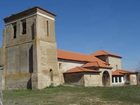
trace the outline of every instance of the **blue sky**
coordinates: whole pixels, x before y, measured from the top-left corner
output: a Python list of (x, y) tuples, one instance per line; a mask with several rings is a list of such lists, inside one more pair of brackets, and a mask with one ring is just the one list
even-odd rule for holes
[(123, 56), (123, 67), (127, 69), (136, 69), (138, 65), (139, 63), (140, 65), (140, 46), (139, 48), (140, 42), (140, 0), (0, 0), (0, 46), (2, 42), (2, 31), (4, 26), (3, 19), (5, 17), (10, 15), (35, 6), (39, 6), (52, 12), (56, 14), (57, 15), (56, 20), (56, 31), (57, 45), (59, 49), (62, 49), (89, 54), (97, 50), (101, 50), (101, 49), (110, 51), (111, 52), (116, 53), (122, 56)]

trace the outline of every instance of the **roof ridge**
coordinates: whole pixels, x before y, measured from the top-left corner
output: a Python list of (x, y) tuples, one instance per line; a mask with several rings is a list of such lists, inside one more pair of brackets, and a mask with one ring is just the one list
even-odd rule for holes
[(109, 54), (109, 52), (105, 50), (102, 50), (104, 53)]
[[(83, 67), (79, 67), (80, 70), (84, 71), (83, 68)], [(84, 69), (85, 69), (86, 68), (84, 68)]]
[(100, 67), (99, 63), (96, 61), (97, 65)]
[(88, 54), (85, 54), (80, 52), (76, 52), (65, 50), (57, 49), (58, 51), (62, 51), (70, 53), (74, 53), (83, 55), (88, 56)]

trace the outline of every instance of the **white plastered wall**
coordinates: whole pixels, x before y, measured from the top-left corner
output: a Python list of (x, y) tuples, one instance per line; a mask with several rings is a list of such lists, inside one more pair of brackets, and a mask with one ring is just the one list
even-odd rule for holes
[(80, 62), (67, 60), (58, 59), (58, 64), (61, 75), (61, 83), (63, 84), (64, 83), (64, 79), (63, 74), (64, 72), (68, 71), (68, 70), (73, 68), (82, 66), (84, 63), (85, 62)]

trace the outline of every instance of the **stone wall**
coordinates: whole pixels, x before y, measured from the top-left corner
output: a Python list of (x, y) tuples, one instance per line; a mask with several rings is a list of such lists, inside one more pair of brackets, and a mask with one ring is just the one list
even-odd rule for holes
[[(23, 18), (21, 19), (19, 19), (10, 23), (6, 23), (6, 27), (5, 28), (3, 45), (4, 51), (4, 80), (5, 89), (6, 89), (31, 88), (33, 87), (32, 80), (32, 75), (35, 71), (36, 73), (36, 65), (33, 64), (36, 62), (35, 42), (33, 38), (35, 37), (35, 35), (33, 31), (36, 31), (32, 28), (34, 28), (33, 24), (35, 24), (35, 21), (36, 17), (34, 16), (30, 16), (32, 17), (26, 17), (23, 19), (26, 19), (27, 29), (26, 34), (22, 34), (21, 31), (22, 30), (21, 25), (21, 21)], [(14, 34), (13, 30), (12, 23), (15, 23), (15, 21), (17, 25), (17, 29), (16, 38), (13, 38)]]
[(137, 85), (138, 84), (137, 75), (138, 74), (130, 74), (130, 85)]
[[(41, 16), (37, 15), (37, 37), (36, 41), (37, 47), (37, 60), (38, 80), (38, 88), (41, 89), (47, 87), (49, 87), (51, 85), (56, 86), (60, 85), (60, 73), (58, 69), (57, 52), (55, 37), (55, 21)], [(47, 23), (49, 25), (47, 26)], [(46, 28), (48, 27), (49, 27), (50, 28)]]
[(101, 71), (100, 76), (100, 81), (99, 79), (100, 83), (100, 86), (103, 86), (102, 80), (103, 74), (106, 70), (109, 74), (110, 78), (110, 85), (108, 86), (112, 86), (112, 70), (108, 69), (99, 69), (100, 73)]
[(84, 86), (84, 74), (82, 73), (72, 73), (70, 74), (64, 74), (65, 83), (71, 84)]
[(33, 58), (33, 44), (31, 43), (26, 43), (28, 44), (23, 44), (18, 46), (8, 47), (6, 50), (6, 63), (5, 61), (6, 65), (5, 67), (6, 71), (5, 78), (6, 78), (5, 82), (6, 84), (6, 88), (32, 88), (31, 82), (32, 76), (31, 78), (32, 73), (33, 73), (37, 72), (35, 70), (35, 65), (32, 64), (37, 61), (35, 60), (37, 59)]
[(114, 68), (112, 68), (113, 71), (117, 69), (122, 69), (122, 65), (121, 58), (113, 57), (109, 56), (108, 59), (110, 66)]
[[(60, 85), (60, 74), (58, 69), (57, 52), (55, 37), (55, 16), (52, 14), (42, 9), (38, 8), (33, 8), (28, 11), (28, 10), (18, 14), (13, 15), (10, 17), (8, 17), (8, 21), (6, 21), (5, 25), (3, 42), (3, 46), (4, 50), (3, 49), (4, 57), (4, 81), (5, 89), (32, 88), (42, 89), (52, 85), (55, 86)], [(16, 38), (14, 33), (16, 30)], [(23, 34), (23, 29), (26, 30)], [(24, 25), (23, 26), (23, 21), (24, 21)], [(25, 26), (26, 23), (26, 28), (24, 26)], [(13, 27), (16, 26), (16, 28)]]
[(0, 65), (3, 65), (3, 60), (4, 62), (3, 57), (3, 48), (0, 48)]
[(89, 73), (91, 74), (87, 73), (85, 74), (84, 75), (84, 85), (85, 87), (94, 86), (101, 86), (101, 82), (100, 84), (101, 78), (99, 74), (93, 74)]

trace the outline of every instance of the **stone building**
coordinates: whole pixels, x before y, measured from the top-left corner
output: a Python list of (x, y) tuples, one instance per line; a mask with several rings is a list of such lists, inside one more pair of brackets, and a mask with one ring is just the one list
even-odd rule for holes
[(34, 88), (41, 89), (51, 85), (55, 86), (60, 85), (60, 75), (57, 64), (57, 54), (56, 50), (55, 31), (55, 14), (54, 14), (43, 9), (38, 7), (34, 7), (34, 8), (29, 9), (19, 13), (15, 14), (4, 19), (5, 25), (3, 36), (3, 48), (2, 46), (3, 52), (3, 59), (2, 65), (4, 65), (3, 78), (3, 83), (4, 89), (26, 88)]
[(112, 86), (131, 85), (137, 85), (137, 73), (132, 71), (124, 70), (122, 68), (121, 56), (114, 54), (108, 52), (103, 50), (97, 51), (94, 53), (87, 55), (79, 53), (61, 50), (58, 50), (58, 57), (59, 69), (61, 73), (62, 75), (63, 73), (62, 79), (61, 79), (63, 83), (73, 84), (77, 85), (88, 86)]
[(31, 89), (33, 88), (38, 89), (42, 89), (48, 87), (52, 85), (57, 86), (64, 83), (71, 84), (86, 86), (102, 86), (123, 85), (127, 84), (136, 85), (137, 83), (137, 77), (135, 72), (130, 72), (122, 69), (121, 57), (117, 55), (104, 51), (98, 51), (92, 54), (87, 55), (79, 53), (66, 51), (62, 50), (57, 50), (55, 36), (55, 14), (52, 13), (39, 7), (35, 7), (24, 11), (10, 16), (4, 19), (5, 27), (3, 33), (3, 45), (0, 51), (0, 58), (1, 58), (0, 62), (1, 68), (4, 68), (0, 72), (2, 75), (2, 83), (3, 89), (13, 89), (26, 88)]

